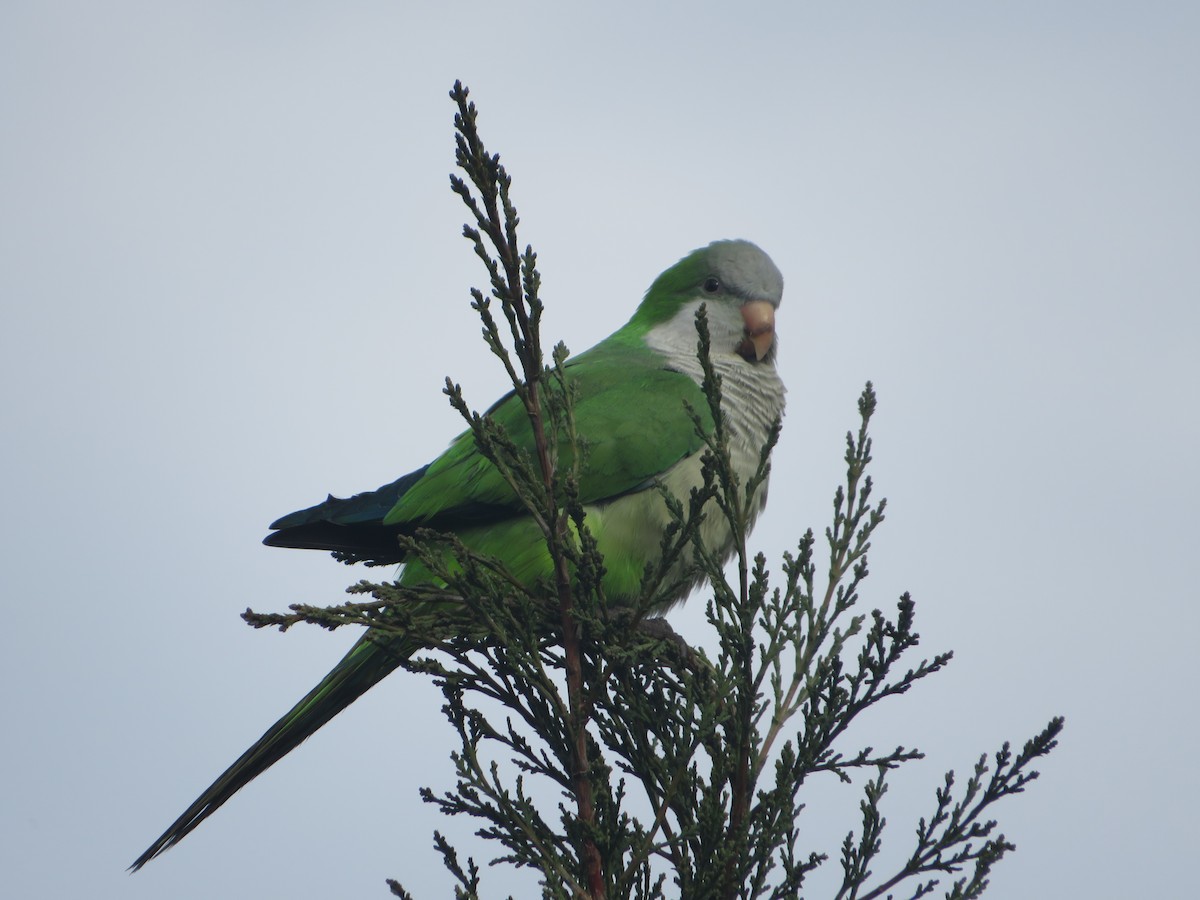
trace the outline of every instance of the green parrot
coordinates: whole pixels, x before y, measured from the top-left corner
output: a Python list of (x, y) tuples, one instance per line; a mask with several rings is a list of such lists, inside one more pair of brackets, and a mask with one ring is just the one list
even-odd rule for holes
[[(706, 305), (713, 367), (720, 373), (732, 461), (744, 484), (754, 472), (771, 427), (784, 410), (785, 389), (776, 369), (775, 312), (782, 297), (783, 277), (768, 255), (749, 241), (717, 241), (686, 256), (655, 279), (629, 322), (601, 343), (567, 361), (566, 370), (577, 390), (575, 422), (589, 449), (579, 486), (588, 525), (604, 558), (603, 588), (609, 603), (631, 603), (637, 596), (645, 567), (659, 556), (661, 536), (670, 519), (658, 486), (683, 499), (700, 483), (703, 445), (683, 404), (706, 411), (696, 350), (695, 313)], [(378, 564), (401, 564), (400, 583), (419, 586), (434, 579), (417, 561), (407, 561), (396, 537), (422, 527), (455, 534), (468, 548), (499, 559), (528, 585), (552, 574), (551, 560), (539, 529), (496, 468), (479, 454), (471, 434), (465, 431), (434, 462), (374, 491), (327, 501), (278, 519), (264, 542), (267, 546), (332, 550), (345, 559)], [(331, 672), (226, 770), (130, 867), (135, 871), (186, 836), (231, 797), (423, 647), (420, 642), (399, 634), (383, 642), (363, 636)], [(521, 403), (511, 392), (489, 411), (518, 445), (533, 448), (532, 430)], [(727, 558), (733, 539), (723, 516), (709, 515), (701, 529), (705, 546)], [(698, 582), (683, 560), (671, 577), (685, 586), (674, 600), (682, 600)], [(767, 499), (765, 483), (752, 507), (757, 515)]]

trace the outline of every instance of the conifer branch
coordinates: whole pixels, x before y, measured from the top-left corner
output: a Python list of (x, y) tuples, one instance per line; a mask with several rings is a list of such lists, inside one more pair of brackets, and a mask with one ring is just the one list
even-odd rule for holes
[[(433, 678), (444, 699), (443, 712), (458, 736), (452, 788), (420, 795), (446, 815), (468, 815), (497, 852), (493, 861), (538, 872), (542, 897), (585, 900), (676, 896), (714, 900), (799, 897), (810, 875), (835, 855), (842, 870), (837, 900), (880, 900), (901, 887), (915, 900), (954, 875), (945, 896), (957, 900), (981, 896), (993, 865), (1014, 849), (988, 816), (995, 802), (1024, 790), (1038, 776), (1030, 765), (1055, 747), (1063, 722), (1056, 718), (1015, 755), (1008, 745), (978, 762), (964, 787), (948, 772), (929, 817), (918, 822), (914, 849), (896, 871), (878, 875), (887, 822), (882, 811), (891, 778), (921, 750), (849, 744), (850, 730), (877, 704), (898, 697), (951, 662), (949, 651), (911, 662), (919, 644), (913, 599), (904, 592), (889, 614), (864, 606), (870, 548), (887, 510), (868, 473), (873, 451), (869, 426), (878, 401), (869, 381), (858, 400), (858, 425), (845, 438), (845, 479), (834, 491), (832, 520), (821, 540), (808, 528), (773, 578), (765, 556), (751, 551), (747, 539), (767, 482), (781, 423), (775, 421), (750, 478), (733, 466), (719, 370), (714, 364), (706, 309), (696, 314), (697, 353), (704, 403), (687, 411), (703, 448), (700, 483), (684, 497), (657, 488), (670, 520), (660, 539), (658, 558), (643, 571), (640, 597), (627, 608), (610, 607), (601, 585), (605, 567), (579, 491), (590, 449), (574, 418), (576, 392), (562, 343), (545, 359), (541, 341), (540, 277), (532, 248), (520, 249), (510, 176), (479, 139), (476, 108), (458, 82), (454, 88), (457, 174), (450, 183), (469, 211), (463, 233), (487, 271), (488, 289), (470, 292), (487, 348), (500, 360), (533, 430), (533, 452), (525, 451), (492, 416), (472, 411), (460, 386), (447, 378), (444, 391), (488, 460), (529, 514), (553, 562), (551, 577), (532, 585), (454, 536), (423, 530), (401, 540), (406, 559), (432, 576), (427, 586), (361, 581), (348, 589), (355, 599), (332, 608), (297, 604), (284, 614), (244, 614), (254, 627), (364, 625), (375, 635), (415, 635), (432, 654), (405, 660), (405, 669)], [(861, 787), (859, 824), (838, 846), (826, 847), (818, 829), (801, 829), (803, 786), (818, 775)], [(689, 647), (655, 616), (702, 575), (708, 581), (709, 650)], [(436, 832), (433, 841), (461, 899), (480, 897), (481, 869)], [(705, 524), (726, 524), (733, 541), (728, 578), (723, 553), (705, 543)], [(538, 798), (538, 783), (566, 801), (551, 805)], [(387, 882), (394, 897), (412, 898), (396, 880)]]

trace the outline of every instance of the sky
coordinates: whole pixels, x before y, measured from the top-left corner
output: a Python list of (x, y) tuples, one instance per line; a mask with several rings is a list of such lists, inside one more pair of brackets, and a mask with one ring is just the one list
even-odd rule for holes
[[(1060, 713), (1067, 727), (1039, 782), (991, 811), (1018, 850), (994, 871), (989, 898), (1190, 896), (1200, 782), (1196, 767), (1194, 511), (1200, 495), (1198, 173), (1199, 6), (1186, 2), (982, 2), (484, 4), (9, 2), (0, 7), (0, 368), (7, 506), (2, 528), (0, 667), (7, 695), (0, 751), (0, 894), (14, 898), (386, 897), (385, 877), (399, 877), (419, 898), (451, 895), (430, 837), (440, 827), (481, 860), (489, 849), (418, 801), (419, 786), (449, 786), (452, 736), (428, 682), (397, 673), (229, 803), (178, 847), (133, 876), (124, 868), (252, 741), (333, 665), (355, 636), (308, 629), (255, 633), (238, 619), (243, 609), (335, 602), (358, 576), (322, 554), (261, 547), (267, 524), (289, 510), (384, 483), (434, 457), (461, 427), (439, 390), (448, 374), (483, 408), (503, 391), (503, 376), (480, 340), (467, 293), (484, 275), (459, 233), (464, 211), (447, 186), (453, 163), (451, 84), (461, 77), (480, 106), (483, 137), (510, 168), (525, 241), (540, 253), (547, 333), (579, 352), (624, 323), (656, 273), (713, 238), (747, 237), (768, 250), (786, 277), (778, 360), (790, 397), (767, 509), (751, 541), (772, 560), (827, 520), (858, 393), (869, 378), (877, 388), (874, 477), (890, 511), (874, 542), (865, 606), (891, 608), (903, 590), (914, 594), (923, 655), (954, 649), (952, 666), (856, 727), (849, 744), (921, 746), (928, 758), (896, 775), (883, 810), (898, 854), (949, 767), (965, 773), (980, 753), (1027, 739)], [(857, 812), (857, 788), (819, 786), (801, 824), (806, 848), (834, 853)], [(677, 629), (704, 645), (702, 596), (671, 615)], [(532, 893), (529, 879), (487, 869), (488, 896)], [(835, 859), (807, 896), (831, 897)]]

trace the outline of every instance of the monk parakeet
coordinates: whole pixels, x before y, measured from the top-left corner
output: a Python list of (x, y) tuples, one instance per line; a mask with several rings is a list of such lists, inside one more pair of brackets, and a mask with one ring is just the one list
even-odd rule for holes
[[(629, 603), (637, 597), (644, 570), (659, 555), (661, 536), (670, 519), (658, 486), (683, 499), (700, 483), (703, 447), (684, 404), (705, 411), (694, 317), (701, 304), (706, 305), (713, 366), (720, 375), (733, 464), (744, 484), (755, 470), (772, 425), (783, 412), (785, 389), (776, 370), (775, 312), (782, 298), (783, 278), (770, 257), (747, 241), (718, 241), (687, 256), (656, 278), (628, 324), (589, 350), (567, 360), (566, 371), (578, 391), (574, 409), (577, 429), (588, 447), (579, 487), (588, 526), (604, 558), (603, 590), (609, 603)], [(553, 573), (541, 532), (495, 467), (480, 455), (469, 432), (460, 435), (436, 461), (374, 491), (327, 501), (278, 519), (264, 543), (271, 546), (331, 550), (356, 561), (401, 565), (401, 584), (429, 584), (431, 575), (416, 561), (406, 561), (396, 537), (422, 527), (452, 533), (472, 550), (500, 559), (511, 573), (530, 584)], [(133, 864), (134, 871), (184, 837), (252, 779), (270, 767), (423, 646), (417, 640), (395, 635), (384, 643), (364, 636), (322, 681), (233, 763)], [(532, 448), (531, 428), (520, 402), (512, 393), (489, 411), (517, 444)], [(725, 557), (732, 551), (732, 536), (722, 516), (708, 515), (701, 535), (707, 547)], [(767, 495), (763, 484), (752, 508), (760, 510)], [(673, 574), (682, 585), (689, 580), (682, 569)]]

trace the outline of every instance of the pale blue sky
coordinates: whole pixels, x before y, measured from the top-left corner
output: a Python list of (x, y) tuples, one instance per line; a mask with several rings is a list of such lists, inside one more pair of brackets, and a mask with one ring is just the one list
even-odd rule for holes
[[(879, 389), (875, 476), (890, 513), (875, 543), (868, 605), (885, 606), (912, 590), (925, 651), (956, 650), (950, 670), (860, 725), (852, 743), (920, 745), (930, 756), (895, 780), (885, 812), (899, 854), (946, 768), (967, 769), (980, 752), (1033, 735), (1054, 713), (1067, 715), (1065, 739), (1030, 792), (994, 810), (1018, 851), (995, 872), (989, 898), (1192, 896), (1197, 778), (1195, 507), (1199, 495), (1198, 7), (1188, 2), (948, 2), (509, 5), (364, 3), (9, 3), (0, 8), (0, 367), (6, 496), (0, 664), (8, 697), (1, 750), (0, 893), (9, 898), (387, 897), (384, 877), (399, 877), (422, 898), (449, 894), (429, 837), (434, 828), (466, 833), (417, 801), (419, 785), (448, 786), (451, 737), (430, 686), (404, 673), (391, 678), (139, 875), (123, 869), (253, 739), (336, 662), (351, 634), (251, 632), (237, 617), (244, 608), (335, 601), (358, 574), (321, 555), (259, 546), (273, 517), (324, 497), (373, 487), (432, 458), (460, 427), (438, 390), (449, 373), (484, 407), (503, 387), (469, 310), (467, 288), (482, 281), (445, 178), (452, 165), (450, 84), (462, 77), (481, 106), (483, 135), (512, 171), (526, 239), (542, 254), (548, 332), (580, 351), (624, 322), (654, 275), (712, 238), (749, 237), (770, 252), (788, 280), (779, 326), (790, 405), (768, 508), (753, 541), (775, 558), (809, 526), (824, 527), (857, 392), (869, 377)], [(829, 787), (802, 824), (806, 848), (834, 853), (857, 808), (857, 791)], [(694, 599), (672, 621), (701, 640), (702, 603)], [(495, 894), (528, 884), (490, 871)], [(336, 765), (362, 774), (315, 780)]]

